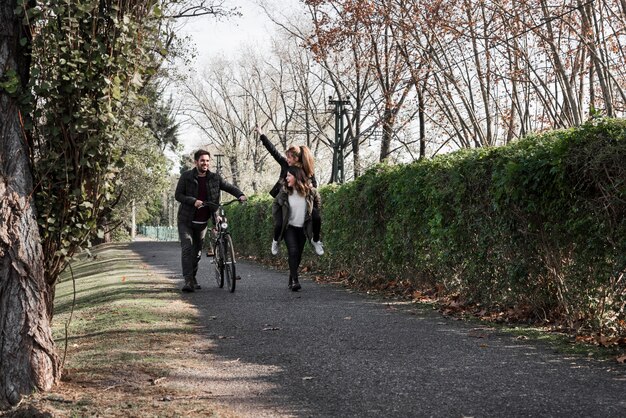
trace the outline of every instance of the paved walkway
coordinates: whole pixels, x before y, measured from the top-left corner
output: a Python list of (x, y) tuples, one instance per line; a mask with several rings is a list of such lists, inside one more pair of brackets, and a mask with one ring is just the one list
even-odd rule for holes
[[(200, 270), (202, 291), (180, 296), (198, 307), (215, 368), (199, 380), (198, 384), (216, 386), (216, 399), (243, 416), (358, 417), (626, 417), (626, 366), (611, 362), (598, 362), (582, 358), (565, 357), (540, 344), (522, 341), (488, 328), (444, 318), (437, 313), (358, 294), (330, 285), (319, 285), (304, 279), (302, 292), (287, 291), (287, 273), (240, 261), (238, 271), (242, 277), (234, 294), (218, 288), (209, 276), (210, 263), (203, 257)], [(179, 243), (137, 242), (131, 245), (154, 269), (173, 277), (181, 287)]]

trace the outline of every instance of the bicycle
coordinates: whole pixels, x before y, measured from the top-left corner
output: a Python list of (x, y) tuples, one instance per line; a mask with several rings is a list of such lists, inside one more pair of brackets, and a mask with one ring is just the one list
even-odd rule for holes
[(234, 293), (237, 279), (235, 263), (236, 264), (234, 248), (231, 236), (228, 230), (228, 222), (224, 212), (224, 207), (239, 201), (237, 198), (222, 204), (217, 204), (207, 201), (203, 203), (203, 206), (212, 206), (218, 208), (214, 215), (220, 218), (212, 232), (211, 243), (213, 250), (213, 258), (212, 262), (215, 270), (215, 278), (219, 288), (223, 288), (225, 281), (229, 292)]

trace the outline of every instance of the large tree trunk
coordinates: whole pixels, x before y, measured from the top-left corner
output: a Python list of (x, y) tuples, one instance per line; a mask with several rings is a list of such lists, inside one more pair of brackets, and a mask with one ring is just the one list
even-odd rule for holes
[[(46, 310), (46, 286), (44, 281), (43, 258), (32, 193), (33, 188), (27, 148), (21, 128), (17, 100), (5, 89), (0, 88), (0, 409), (6, 409), (19, 403), (23, 395), (31, 393), (35, 390), (48, 390), (59, 380), (60, 364), (51, 333), (50, 320)], [(24, 50), (20, 46), (20, 20), (14, 16), (17, 1), (0, 1), (0, 81), (11, 79), (24, 84), (23, 75), (29, 68), (23, 68), (28, 61), (23, 59)]]

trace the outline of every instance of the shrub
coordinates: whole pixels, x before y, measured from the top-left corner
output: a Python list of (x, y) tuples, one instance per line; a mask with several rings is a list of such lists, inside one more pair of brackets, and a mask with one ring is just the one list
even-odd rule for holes
[[(308, 259), (319, 268), (345, 272), (362, 287), (382, 282), (401, 282), (417, 288), (436, 288), (441, 294), (456, 295), (491, 309), (522, 308), (532, 313), (536, 319), (563, 321), (572, 327), (584, 327), (595, 332), (623, 335), (626, 329), (626, 121), (599, 119), (580, 127), (530, 136), (505, 147), (465, 150), (401, 166), (378, 165), (353, 182), (344, 185), (323, 187), (323, 238), (327, 251), (324, 257)], [(238, 247), (251, 255), (268, 256), (271, 233), (271, 199), (256, 198), (236, 216)]]

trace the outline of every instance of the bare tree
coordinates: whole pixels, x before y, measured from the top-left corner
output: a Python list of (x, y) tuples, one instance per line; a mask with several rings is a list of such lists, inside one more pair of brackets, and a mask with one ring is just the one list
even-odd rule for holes
[(232, 177), (233, 184), (240, 186), (243, 160), (239, 157), (246, 154), (247, 137), (249, 136), (253, 122), (247, 109), (249, 104), (245, 102), (243, 92), (232, 83), (233, 65), (225, 59), (214, 61), (211, 67), (206, 70), (205, 77), (201, 80), (189, 80), (185, 85), (190, 104), (185, 113), (192, 120), (194, 125), (207, 136), (208, 142), (219, 153), (226, 157), (228, 164), (226, 168)]
[(398, 13), (393, 21), (392, 30), (415, 82), (425, 84), (418, 91), (418, 101), (426, 99), (423, 106), (428, 125), (441, 131), (458, 147), (474, 147), (506, 143), (531, 131), (579, 125), (584, 122), (586, 112), (589, 116), (599, 109), (609, 116), (618, 116), (616, 109), (624, 110), (624, 54), (619, 45), (619, 33), (626, 26), (621, 1), (578, 1), (575, 5), (538, 0), (522, 0), (513, 7), (506, 1), (483, 2), (468, 0), (437, 2), (427, 5), (417, 0), (409, 0), (397, 3)]
[[(340, 135), (343, 140), (327, 135), (324, 141), (337, 158), (339, 153), (342, 160), (352, 157), (353, 174), (355, 178), (360, 175), (364, 166), (361, 157), (361, 145), (372, 138), (381, 124), (381, 119), (376, 116), (377, 106), (371, 102), (375, 83), (373, 70), (363, 44), (358, 36), (334, 36), (341, 34), (327, 30), (324, 23), (328, 16), (328, 12), (321, 9), (320, 5), (307, 1), (307, 12), (311, 19), (311, 24), (305, 25), (287, 15), (282, 15), (265, 9), (271, 20), (313, 54), (314, 61), (310, 68), (318, 67), (322, 69), (322, 73), (314, 72), (327, 87), (328, 97), (334, 102), (350, 102), (349, 107), (345, 107), (341, 116), (344, 120), (344, 131)], [(351, 21), (352, 27), (354, 33), (362, 24), (357, 21)], [(331, 179), (336, 177), (335, 173), (331, 173)], [(326, 124), (331, 122), (327, 119)]]
[[(360, 74), (364, 74), (360, 70), (365, 69), (367, 76), (372, 75), (377, 87), (368, 91), (367, 100), (369, 105), (373, 106), (377, 114), (375, 123), (382, 130), (379, 160), (383, 161), (389, 157), (392, 151), (391, 144), (397, 133), (404, 124), (398, 123), (398, 117), (415, 85), (410, 75), (405, 61), (392, 36), (396, 2), (388, 0), (379, 0), (363, 2), (337, 0), (307, 2), (315, 27), (314, 37), (310, 37), (310, 47), (319, 59), (327, 61), (330, 53), (342, 55), (353, 54), (353, 68)], [(357, 113), (361, 116), (362, 108), (358, 108)]]

